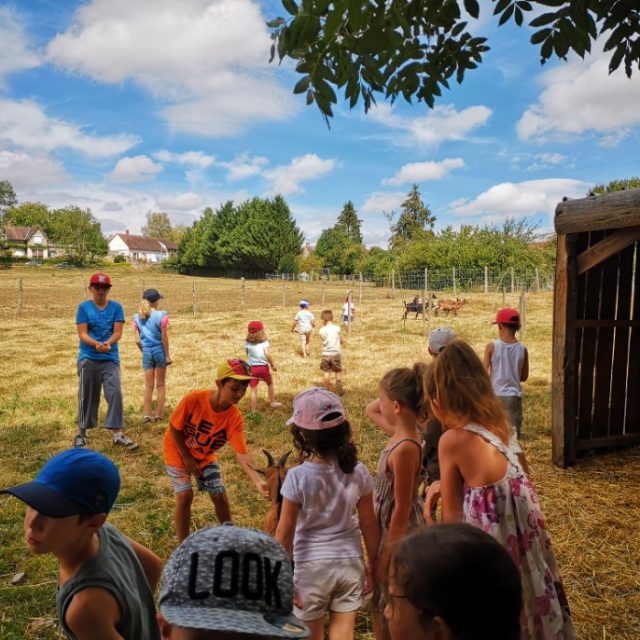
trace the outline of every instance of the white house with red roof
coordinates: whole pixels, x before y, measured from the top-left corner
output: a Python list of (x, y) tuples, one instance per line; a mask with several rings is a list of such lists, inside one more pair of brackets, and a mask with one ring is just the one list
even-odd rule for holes
[(117, 256), (124, 256), (129, 262), (136, 263), (155, 263), (163, 261), (171, 255), (177, 252), (178, 247), (176, 243), (166, 240), (130, 234), (127, 229), (124, 233), (118, 233), (112, 236), (108, 242), (108, 255), (114, 258)]

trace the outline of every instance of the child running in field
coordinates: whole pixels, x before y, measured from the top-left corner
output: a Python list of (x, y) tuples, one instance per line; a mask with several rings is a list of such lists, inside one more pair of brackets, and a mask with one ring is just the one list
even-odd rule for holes
[(191, 392), (185, 396), (170, 417), (163, 444), (163, 454), (166, 471), (172, 482), (176, 499), (175, 520), (177, 538), (180, 543), (189, 535), (191, 508), (193, 493), (191, 482), (191, 475), (196, 477), (199, 490), (209, 493), (219, 522), (231, 522), (231, 512), (216, 453), (227, 441), (231, 444), (241, 467), (262, 495), (268, 496), (267, 486), (255, 470), (256, 464), (247, 449), (243, 417), (236, 406), (246, 393), (249, 382), (252, 378), (250, 364), (238, 358), (222, 361), (217, 370), (214, 389)]
[(310, 388), (298, 394), (293, 400), (293, 414), (289, 421), (295, 446), (304, 462), (289, 470), (282, 487), (283, 506), (275, 538), (291, 553), (293, 548), (295, 591), (299, 602), (295, 615), (306, 623), (314, 640), (323, 640), (325, 615), (329, 611), (329, 640), (349, 640), (353, 638), (356, 612), (362, 604), (365, 580), (360, 534), (364, 540), (370, 572), (375, 573), (379, 536), (373, 505), (373, 482), (367, 468), (357, 460), (357, 452), (342, 403), (336, 395), (322, 388)]
[(566, 596), (536, 493), (518, 458), (508, 445), (510, 428), (503, 408), (493, 391), (489, 377), (479, 358), (468, 344), (456, 339), (448, 345), (425, 375), (425, 391), (430, 399), (433, 413), (442, 423), (444, 430), (439, 447), (441, 475), (442, 517), (444, 522), (462, 521), (477, 526), (491, 535), (507, 549), (519, 570), (523, 593), (522, 640), (545, 640), (551, 638), (573, 639), (575, 635)]
[(261, 380), (267, 384), (268, 396), (271, 408), (276, 408), (281, 407), (282, 403), (275, 401), (275, 390), (270, 368), (275, 372), (277, 370), (272, 356), (269, 351), (270, 344), (266, 337), (264, 325), (261, 321), (252, 321), (248, 323), (245, 349), (253, 378), (249, 383), (250, 389), (250, 403), (251, 411), (255, 411), (257, 407), (257, 386)]
[[(379, 458), (376, 474), (374, 496), (376, 514), (381, 533), (381, 544), (378, 563), (378, 575), (382, 581), (386, 575), (391, 550), (395, 542), (401, 538), (409, 531), (422, 523), (422, 505), (418, 495), (418, 488), (423, 478), (422, 467), (422, 437), (417, 424), (423, 417), (423, 377), (425, 365), (417, 362), (412, 368), (397, 368), (386, 373), (379, 384), (379, 400), (367, 406), (367, 414), (373, 422), (392, 435)], [(377, 640), (389, 638), (388, 631), (382, 613), (387, 603), (382, 594), (376, 593), (372, 602), (372, 617)]]
[(304, 299), (299, 302), (300, 309), (295, 316), (291, 328), (291, 332), (296, 332), (296, 327), (300, 337), (301, 349), (303, 358), (307, 358), (309, 354), (309, 347), (312, 330), (315, 327), (314, 316), (308, 309), (310, 303)]
[(322, 352), (320, 368), (323, 372), (323, 383), (325, 388), (330, 389), (330, 376), (332, 372), (335, 374), (335, 388), (338, 395), (343, 395), (342, 374), (342, 366), (341, 353), (342, 339), (340, 326), (333, 322), (333, 312), (330, 310), (325, 310), (320, 314), (324, 325), (320, 328), (319, 333), (322, 343)]
[[(150, 288), (143, 292), (139, 313), (135, 314), (133, 320), (136, 343), (142, 354), (142, 364), (145, 376), (145, 385), (143, 411), (143, 421), (148, 424), (154, 420), (163, 420), (166, 395), (166, 367), (172, 364), (169, 349), (168, 326), (168, 312), (158, 309), (159, 302), (163, 297), (157, 290)], [(152, 414), (152, 401), (154, 386), (157, 394), (156, 413)]]
[(528, 379), (529, 367), (528, 350), (517, 338), (515, 334), (521, 328), (520, 315), (516, 309), (504, 308), (498, 311), (494, 324), (498, 324), (498, 339), (492, 341), (486, 345), (483, 358), (483, 364), (490, 374), (493, 390), (505, 409), (513, 426), (516, 430), (518, 439), (520, 438), (523, 418), (522, 403), (522, 390), (521, 383)]

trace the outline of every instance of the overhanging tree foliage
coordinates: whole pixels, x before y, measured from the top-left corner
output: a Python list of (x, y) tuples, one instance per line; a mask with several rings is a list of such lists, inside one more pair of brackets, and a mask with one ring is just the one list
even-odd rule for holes
[[(477, 68), (488, 50), (487, 39), (471, 33), (466, 16), (477, 18), (480, 12), (479, 0), (281, 0), (288, 17), (278, 17), (268, 23), (274, 40), (270, 57), (291, 58), (296, 62), (296, 71), (300, 76), (293, 93), (306, 93), (307, 105), (315, 102), (326, 120), (333, 115), (332, 105), (337, 103), (336, 89), (342, 90), (352, 109), (361, 99), (367, 112), (378, 94), (394, 101), (399, 96), (410, 102), (413, 97), (431, 107), (453, 76), (459, 84), (468, 70)], [(636, 0), (490, 0), (499, 25), (512, 21), (519, 27), (526, 23), (534, 29), (530, 39), (531, 44), (539, 47), (541, 64), (554, 57), (565, 59), (570, 50), (584, 58), (597, 38), (606, 38), (603, 50), (611, 52), (609, 71), (613, 73), (623, 62), (626, 75), (631, 78), (633, 67), (640, 67), (640, 6)]]

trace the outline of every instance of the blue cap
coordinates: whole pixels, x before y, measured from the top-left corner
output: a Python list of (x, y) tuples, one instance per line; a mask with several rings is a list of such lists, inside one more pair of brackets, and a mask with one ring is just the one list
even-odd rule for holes
[(120, 476), (117, 468), (111, 460), (98, 452), (88, 449), (73, 448), (62, 452), (49, 459), (33, 481), (3, 490), (0, 493), (8, 493), (18, 498), (43, 515), (56, 518), (82, 514), (108, 513), (116, 499), (120, 488)]

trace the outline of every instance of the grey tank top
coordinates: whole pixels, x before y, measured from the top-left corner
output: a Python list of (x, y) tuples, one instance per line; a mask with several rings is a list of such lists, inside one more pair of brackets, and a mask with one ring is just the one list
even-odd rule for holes
[(112, 524), (106, 523), (98, 532), (100, 548), (96, 556), (91, 559), (56, 592), (56, 603), (59, 620), (66, 637), (75, 640), (75, 637), (64, 621), (66, 612), (74, 595), (84, 589), (92, 587), (102, 588), (110, 592), (118, 603), (121, 615), (119, 623), (116, 628), (119, 634), (126, 640), (160, 640), (153, 595), (142, 566), (128, 540)]

